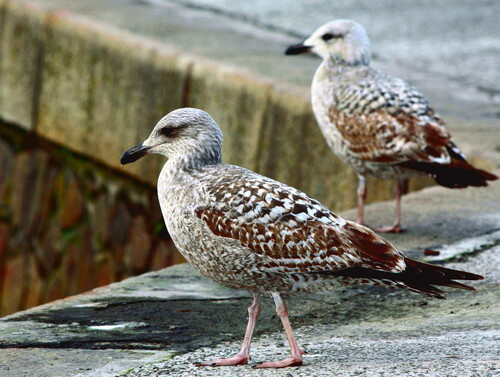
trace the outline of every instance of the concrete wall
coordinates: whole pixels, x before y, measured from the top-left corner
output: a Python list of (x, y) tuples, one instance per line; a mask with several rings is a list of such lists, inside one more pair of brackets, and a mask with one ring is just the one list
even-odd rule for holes
[[(61, 145), (154, 185), (162, 161), (150, 159), (123, 168), (119, 164), (119, 157), (123, 151), (146, 137), (158, 119), (171, 110), (183, 106), (199, 107), (209, 112), (222, 127), (225, 137), (223, 154), (225, 162), (242, 165), (295, 186), (318, 198), (335, 211), (354, 206), (356, 180), (351, 170), (331, 155), (316, 125), (307, 97), (282, 87), (277, 89), (264, 79), (239, 72), (215, 62), (182, 54), (174, 48), (66, 12), (44, 10), (31, 3), (2, 0), (0, 6), (2, 20), (0, 32), (0, 117)], [(388, 182), (371, 183), (370, 200), (386, 199), (391, 196)]]
[[(277, 84), (244, 70), (238, 71), (217, 61), (186, 54), (171, 46), (67, 12), (42, 8), (42, 2), (0, 0), (0, 119), (4, 120), (0, 134), (0, 196), (2, 212), (0, 218), (0, 267), (3, 314), (68, 295), (180, 260), (169, 242), (154, 232), (161, 222), (154, 190), (162, 159), (152, 157), (124, 167), (120, 166), (119, 159), (123, 151), (143, 140), (163, 115), (180, 106), (197, 107), (208, 111), (220, 125), (224, 134), (223, 158), (225, 162), (244, 166), (299, 188), (317, 198), (336, 211), (354, 206), (357, 181), (353, 172), (332, 155), (322, 137), (312, 114), (306, 91)], [(391, 198), (390, 182), (371, 181), (368, 201)], [(412, 183), (413, 190), (429, 182), (421, 179)], [(57, 145), (64, 148), (63, 158), (57, 151)], [(14, 127), (21, 127), (26, 134), (20, 135)]]

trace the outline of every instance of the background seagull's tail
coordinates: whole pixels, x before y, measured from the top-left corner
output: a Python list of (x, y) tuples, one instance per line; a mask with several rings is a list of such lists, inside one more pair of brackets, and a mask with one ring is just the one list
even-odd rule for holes
[(464, 188), (470, 186), (480, 187), (489, 185), (487, 181), (492, 181), (498, 179), (497, 176), (481, 169), (477, 169), (464, 160), (452, 159), (450, 164), (443, 164), (419, 161), (406, 161), (398, 165), (407, 168), (427, 173), (432, 176), (437, 183), (442, 186), (452, 188)]

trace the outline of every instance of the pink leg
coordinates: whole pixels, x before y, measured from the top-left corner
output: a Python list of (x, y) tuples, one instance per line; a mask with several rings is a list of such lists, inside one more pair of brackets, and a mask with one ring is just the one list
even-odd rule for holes
[(249, 318), (242, 347), (239, 353), (234, 356), (230, 358), (222, 359), (218, 359), (205, 362), (196, 363), (195, 366), (226, 366), (246, 364), (250, 358), (250, 344), (257, 319), (259, 315), (260, 311), (260, 295), (254, 295), (254, 300), (252, 305), (248, 308)]
[(276, 311), (283, 325), (287, 339), (291, 349), (291, 357), (279, 361), (269, 362), (264, 362), (256, 365), (254, 368), (281, 368), (293, 366), (297, 366), (302, 365), (302, 355), (304, 352), (300, 349), (295, 340), (292, 331), (288, 316), (287, 309), (285, 304), (278, 293), (274, 293), (272, 295), (276, 305)]
[(396, 205), (395, 210), (394, 222), (392, 226), (388, 226), (376, 229), (375, 230), (379, 232), (386, 233), (400, 233), (405, 231), (401, 226), (401, 201), (403, 193), (406, 189), (408, 181), (405, 180), (401, 182), (397, 181), (394, 191), (395, 193), (395, 201)]
[(358, 199), (357, 208), (357, 218), (356, 222), (361, 225), (364, 225), (364, 203), (367, 195), (365, 178), (362, 176), (358, 176), (358, 182), (357, 195)]

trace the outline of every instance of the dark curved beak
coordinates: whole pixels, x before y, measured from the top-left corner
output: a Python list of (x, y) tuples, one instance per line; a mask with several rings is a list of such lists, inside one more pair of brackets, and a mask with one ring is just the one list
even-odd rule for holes
[(123, 165), (134, 162), (136, 161), (142, 157), (147, 154), (151, 147), (143, 146), (143, 144), (141, 143), (125, 151), (121, 157), (120, 161), (121, 165)]
[(301, 43), (289, 46), (286, 50), (285, 53), (285, 55), (296, 55), (310, 52), (312, 48), (312, 46), (308, 46), (303, 44), (303, 42)]

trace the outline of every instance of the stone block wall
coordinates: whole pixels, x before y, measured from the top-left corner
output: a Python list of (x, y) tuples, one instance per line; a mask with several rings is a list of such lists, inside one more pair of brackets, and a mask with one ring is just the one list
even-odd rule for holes
[(148, 271), (162, 268), (183, 261), (173, 245), (164, 227), (155, 191), (152, 187), (131, 179), (46, 141), (4, 123), (0, 124), (0, 315), (4, 315), (39, 304), (82, 292)]

